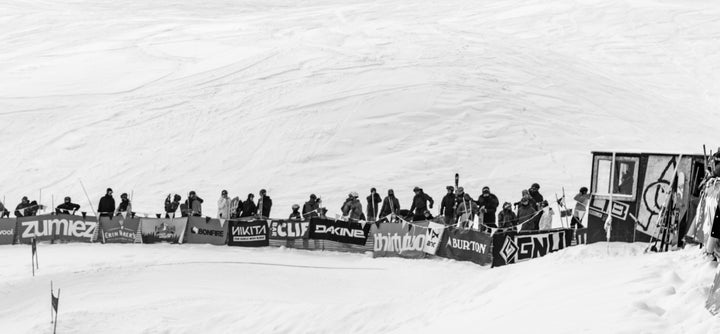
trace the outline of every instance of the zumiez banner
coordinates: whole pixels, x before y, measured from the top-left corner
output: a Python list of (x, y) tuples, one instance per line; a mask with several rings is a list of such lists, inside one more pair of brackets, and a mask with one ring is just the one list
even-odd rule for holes
[(417, 258), (424, 258), (425, 254), (424, 250), (428, 222), (421, 222), (416, 225), (412, 224), (405, 225), (398, 223), (382, 223), (371, 230), (374, 238), (373, 257), (390, 257)]
[(444, 231), (441, 243), (437, 253), (438, 256), (461, 261), (470, 261), (480, 265), (488, 265), (493, 262), (492, 241), (492, 237), (488, 234), (476, 230), (466, 229), (460, 229), (453, 227), (447, 227)]
[(203, 217), (189, 217), (187, 231), (184, 242), (189, 243), (208, 244), (217, 245), (225, 245), (227, 241), (227, 233), (229, 222), (228, 220), (211, 219)]
[(0, 219), (0, 245), (13, 244), (15, 235), (16, 219)]
[(368, 235), (372, 224), (363, 224), (356, 222), (351, 222), (339, 220), (332, 220), (317, 218), (312, 218), (310, 222), (309, 233), (309, 238), (312, 239), (326, 240), (344, 243), (364, 246), (367, 242)]
[(140, 218), (125, 218), (122, 216), (116, 216), (111, 218), (107, 217), (100, 217), (101, 234), (103, 243), (135, 243), (140, 225)]
[(52, 241), (54, 240), (66, 242), (93, 242), (98, 228), (98, 223), (95, 217), (88, 216), (84, 218), (82, 216), (64, 215), (46, 215), (17, 218), (16, 232), (21, 243), (29, 244), (34, 237), (39, 241)]
[(573, 231), (570, 229), (555, 229), (546, 231), (510, 231), (502, 233), (495, 233), (493, 236), (493, 267), (496, 267), (521, 261), (544, 256), (550, 253), (555, 252), (570, 246), (573, 238)]
[(269, 246), (269, 232), (267, 220), (255, 220), (253, 221), (230, 221), (229, 227), (230, 231), (228, 242), (228, 246), (255, 247), (262, 247)]
[(269, 222), (270, 224), (270, 238), (273, 239), (287, 240), (304, 239), (308, 239), (308, 234), (309, 222), (305, 221), (291, 220), (273, 220)]
[(188, 219), (184, 217), (182, 218), (159, 219), (141, 218), (140, 222), (141, 226), (142, 242), (147, 243), (167, 242), (174, 243), (182, 243), (184, 237)]

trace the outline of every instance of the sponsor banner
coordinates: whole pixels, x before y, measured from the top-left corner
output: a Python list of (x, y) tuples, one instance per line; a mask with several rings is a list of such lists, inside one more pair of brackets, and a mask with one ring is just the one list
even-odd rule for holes
[(309, 238), (313, 239), (335, 241), (337, 242), (362, 246), (366, 244), (371, 227), (372, 224), (363, 224), (356, 222), (351, 222), (339, 220), (333, 220), (318, 218), (312, 218), (309, 227)]
[(19, 239), (21, 243), (30, 244), (32, 239), (36, 237), (38, 241), (54, 241), (54, 240), (66, 242), (94, 242), (98, 229), (98, 223), (96, 217), (89, 216), (85, 217), (73, 215), (46, 215), (17, 218), (16, 231), (19, 235)]
[(188, 219), (186, 216), (182, 218), (156, 219), (146, 218), (140, 218), (142, 241), (144, 243), (156, 243), (160, 242), (181, 243), (183, 242)]
[(229, 221), (229, 228), (230, 232), (228, 242), (228, 246), (255, 247), (260, 247), (269, 246), (269, 233), (268, 222), (265, 220), (255, 220), (251, 221)]
[(493, 267), (497, 267), (547, 255), (549, 253), (555, 252), (570, 246), (573, 238), (573, 229), (555, 229), (546, 231), (509, 231), (501, 233), (495, 233), (493, 236)]
[(187, 232), (184, 239), (184, 243), (208, 244), (217, 245), (225, 245), (227, 241), (227, 233), (229, 222), (228, 220), (211, 219), (203, 217), (188, 217), (188, 223)]
[(417, 258), (424, 258), (425, 254), (423, 250), (425, 246), (425, 241), (427, 233), (427, 227), (421, 226), (429, 224), (427, 222), (421, 222), (407, 225), (397, 223), (382, 223), (372, 229), (373, 241), (373, 257), (390, 257)]
[(100, 217), (101, 234), (103, 243), (135, 243), (140, 225), (140, 218), (125, 218), (122, 216), (116, 216), (114, 217)]
[(714, 281), (709, 292), (708, 298), (706, 302), (706, 309), (712, 314), (716, 316), (720, 313), (720, 271), (717, 272), (715, 276)]
[(0, 219), (0, 245), (13, 244), (15, 235), (16, 219)]
[(430, 222), (426, 231), (426, 236), (423, 251), (428, 254), (433, 255), (437, 254), (438, 249), (439, 249), (446, 226), (442, 224), (434, 222)]
[(288, 240), (303, 239), (307, 239), (308, 237), (309, 221), (285, 220), (273, 220), (269, 221), (270, 227), (270, 239)]
[(447, 227), (444, 231), (437, 255), (443, 257), (460, 261), (469, 261), (481, 265), (488, 265), (492, 263), (492, 235), (475, 230), (467, 229), (460, 229), (453, 227)]

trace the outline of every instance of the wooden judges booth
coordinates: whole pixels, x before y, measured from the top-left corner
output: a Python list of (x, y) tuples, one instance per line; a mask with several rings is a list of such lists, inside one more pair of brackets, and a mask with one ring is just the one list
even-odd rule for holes
[(653, 236), (658, 237), (658, 219), (677, 180), (677, 190), (673, 198), (675, 204), (673, 206), (678, 229), (670, 238), (670, 244), (677, 244), (685, 234), (694, 217), (699, 199), (699, 185), (705, 174), (702, 155), (646, 153), (629, 153), (593, 152), (591, 188), (591, 198), (588, 206), (588, 243), (606, 241), (606, 231), (604, 227), (609, 211), (612, 216), (612, 225), (610, 241), (631, 242), (648, 242)]

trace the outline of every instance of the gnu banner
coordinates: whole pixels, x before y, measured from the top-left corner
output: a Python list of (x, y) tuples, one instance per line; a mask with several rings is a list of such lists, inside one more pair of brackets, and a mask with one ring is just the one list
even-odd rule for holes
[(201, 217), (189, 217), (187, 231), (184, 241), (187, 243), (208, 244), (217, 245), (225, 245), (227, 240), (227, 233), (229, 222), (226, 220), (212, 219)]
[(502, 233), (497, 233), (493, 235), (493, 267), (497, 267), (547, 255), (549, 253), (555, 252), (570, 246), (573, 238), (573, 231), (570, 229), (556, 229), (545, 231), (510, 231)]
[(134, 243), (140, 226), (140, 219), (136, 218), (125, 218), (122, 216), (116, 216), (111, 218), (107, 217), (100, 217), (101, 234), (103, 243)]
[(352, 222), (337, 220), (331, 220), (319, 218), (312, 218), (310, 222), (309, 231), (309, 235), (310, 239), (326, 240), (349, 244), (364, 246), (366, 244), (369, 232), (370, 232), (371, 224), (363, 224), (356, 222)]
[(421, 222), (416, 225), (407, 225), (403, 228), (403, 224), (397, 223), (382, 223), (377, 227), (372, 229), (372, 234), (374, 238), (373, 257), (392, 257), (415, 258), (424, 258), (425, 254), (423, 250), (425, 245), (427, 226), (429, 222)]
[(85, 242), (93, 242), (98, 229), (98, 223), (96, 217), (85, 217), (73, 215), (47, 215), (24, 217), (17, 218), (16, 233), (18, 233), (20, 242), (29, 245), (34, 237), (39, 241)]
[(13, 244), (15, 235), (16, 219), (0, 219), (0, 245)]
[(306, 239), (308, 238), (308, 229), (310, 223), (306, 221), (288, 220), (273, 220), (269, 222), (270, 226), (270, 238), (273, 239), (285, 240)]
[(460, 261), (470, 261), (480, 265), (487, 265), (493, 263), (492, 254), (492, 237), (488, 234), (476, 230), (466, 229), (460, 229), (453, 227), (447, 227), (444, 232), (437, 255), (443, 257)]
[(262, 247), (269, 246), (269, 232), (267, 220), (255, 220), (253, 221), (230, 221), (229, 227), (230, 231), (228, 242), (228, 246), (255, 247)]
[(156, 243), (161, 242), (182, 243), (183, 241), (188, 220), (187, 216), (182, 218), (157, 219), (143, 218), (139, 221), (141, 225), (142, 243)]

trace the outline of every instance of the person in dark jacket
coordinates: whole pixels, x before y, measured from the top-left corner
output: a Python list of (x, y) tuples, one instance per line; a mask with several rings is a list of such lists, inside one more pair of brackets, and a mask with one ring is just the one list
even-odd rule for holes
[(523, 198), (517, 204), (517, 218), (520, 223), (526, 222), (522, 227), (522, 231), (534, 231), (539, 230), (539, 216), (535, 216), (538, 211), (536, 208), (536, 204), (532, 201), (530, 194), (523, 190)]
[(179, 194), (175, 194), (171, 202), (171, 194), (168, 194), (165, 201), (165, 211), (166, 213), (165, 218), (174, 218), (175, 214), (177, 210), (180, 205), (181, 197)]
[(293, 204), (292, 207), (292, 211), (288, 219), (293, 220), (302, 220), (302, 215), (299, 210), (300, 210), (300, 206), (297, 204)]
[(400, 205), (399, 200), (395, 197), (393, 189), (389, 189), (388, 194), (383, 201), (382, 207), (380, 211), (380, 218), (383, 218), (391, 214), (398, 214), (401, 208)]
[[(424, 193), (423, 189), (416, 187), (413, 190), (415, 194), (410, 210), (413, 215), (413, 220), (417, 221), (425, 220), (431, 217), (428, 210), (433, 208), (434, 200), (428, 195)], [(429, 209), (428, 207), (428, 201), (429, 203)]]
[(444, 223), (447, 225), (451, 225), (455, 223), (455, 205), (456, 197), (454, 191), (454, 186), (447, 186), (446, 188), (448, 192), (443, 198), (441, 204), (440, 211), (440, 215), (444, 217)]
[(198, 217), (202, 216), (202, 204), (204, 200), (198, 196), (197, 196), (195, 191), (190, 191), (187, 199), (185, 203), (187, 209), (190, 216), (198, 216)]
[(254, 202), (254, 194), (250, 193), (247, 198), (242, 204), (238, 206), (238, 209), (237, 216), (241, 218), (250, 217), (255, 216), (257, 212), (257, 207), (255, 203)]
[(320, 217), (320, 200), (315, 194), (311, 194), (309, 200), (303, 206), (302, 214), (304, 219), (308, 220), (314, 217)]
[(123, 213), (132, 215), (132, 212), (131, 203), (128, 197), (127, 193), (122, 193), (120, 199), (121, 197), (121, 201), (117, 208), (117, 215), (122, 215)]
[(464, 187), (458, 187), (456, 193), (456, 198), (455, 209), (456, 221), (461, 219), (463, 223), (474, 220), (474, 216), (479, 208), (475, 202), (470, 195), (464, 192)]
[(544, 199), (543, 195), (539, 193), (540, 185), (537, 183), (533, 183), (529, 189), (528, 190), (529, 193), (534, 202), (535, 208), (536, 210), (540, 210), (540, 205), (538, 205), (544, 201)]
[(367, 217), (368, 221), (372, 221), (373, 222), (377, 220), (379, 204), (382, 200), (381, 196), (376, 192), (376, 188), (372, 187), (370, 191), (370, 195), (366, 197), (367, 203)]
[(0, 204), (0, 218), (7, 217), (9, 217), (9, 212), (5, 206), (1, 201)]
[(14, 213), (16, 217), (22, 217), (33, 216), (33, 203), (29, 201), (28, 197), (24, 196), (25, 197), (22, 197), (21, 201), (22, 202), (17, 205), (15, 210)]
[(358, 192), (351, 192), (342, 207), (341, 210), (344, 217), (355, 220), (364, 220), (364, 216), (361, 202), (360, 202)]
[(114, 215), (116, 207), (115, 205), (115, 201), (112, 195), (114, 191), (110, 188), (107, 188), (106, 195), (101, 198), (98, 205), (98, 212), (99, 216), (104, 217), (111, 217)]
[(71, 198), (66, 196), (64, 199), (64, 202), (56, 207), (56, 214), (75, 214), (76, 211), (80, 209), (80, 205), (73, 203), (72, 204)]
[(483, 212), (483, 223), (488, 226), (493, 227), (497, 227), (496, 222), (496, 214), (499, 203), (497, 196), (491, 193), (489, 187), (485, 186), (487, 187), (483, 187), (482, 192), (477, 201), (477, 205), (480, 207), (480, 211)]
[(272, 204), (272, 200), (268, 195), (267, 197), (267, 193), (265, 189), (261, 189), (259, 193), (259, 198), (257, 206), (258, 208), (258, 212), (261, 216), (266, 218), (270, 217), (270, 215)]
[(517, 230), (514, 226), (518, 223), (517, 219), (517, 215), (512, 211), (512, 204), (506, 201), (503, 205), (502, 211), (498, 215), (498, 227), (503, 228), (507, 228), (511, 230)]

